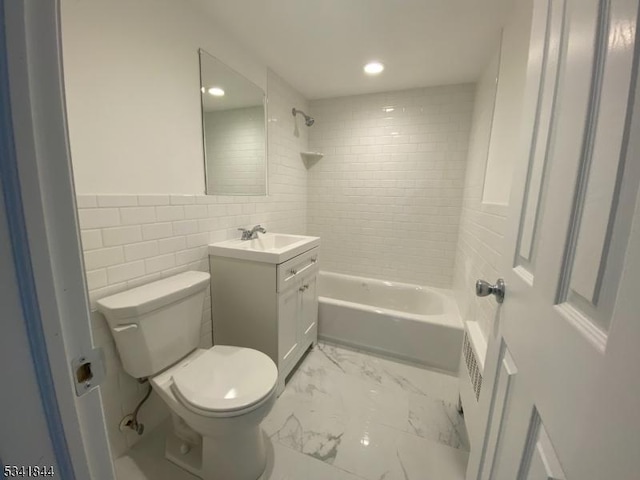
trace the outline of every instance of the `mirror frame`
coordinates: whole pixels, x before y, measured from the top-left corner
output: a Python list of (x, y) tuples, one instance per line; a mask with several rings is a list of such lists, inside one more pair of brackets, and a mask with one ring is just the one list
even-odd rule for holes
[[(204, 181), (204, 194), (208, 196), (233, 197), (256, 197), (269, 196), (269, 173), (268, 110), (268, 99), (267, 92), (248, 78), (218, 58), (201, 48), (198, 48), (198, 59), (199, 79), (198, 92), (200, 100), (201, 127), (201, 131), (203, 155)], [(263, 99), (262, 103), (264, 118), (264, 173), (265, 171), (264, 193), (256, 194), (221, 194), (208, 192), (208, 183), (209, 175), (207, 165), (207, 151), (206, 142), (204, 101), (202, 92), (203, 84), (203, 78), (202, 59), (204, 55), (222, 64), (227, 68), (236, 74), (254, 85), (263, 92)]]

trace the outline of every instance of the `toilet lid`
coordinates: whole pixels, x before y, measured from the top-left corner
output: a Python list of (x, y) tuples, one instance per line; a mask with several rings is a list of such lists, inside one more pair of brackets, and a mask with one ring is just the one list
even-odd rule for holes
[(182, 398), (190, 405), (200, 410), (216, 412), (239, 410), (246, 408), (260, 401), (272, 391), (276, 383), (278, 375), (277, 367), (271, 359), (263, 353), (253, 349), (227, 346), (215, 346), (204, 353), (173, 375), (173, 380), (175, 388)]

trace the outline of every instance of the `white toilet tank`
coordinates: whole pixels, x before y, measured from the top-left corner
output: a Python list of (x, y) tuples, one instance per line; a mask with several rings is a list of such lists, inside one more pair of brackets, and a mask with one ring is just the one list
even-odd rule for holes
[(125, 371), (135, 378), (152, 376), (176, 362), (198, 347), (200, 334), (203, 304), (211, 275), (207, 273), (195, 271), (186, 272), (111, 296), (97, 300), (98, 310), (105, 315), (116, 344)]

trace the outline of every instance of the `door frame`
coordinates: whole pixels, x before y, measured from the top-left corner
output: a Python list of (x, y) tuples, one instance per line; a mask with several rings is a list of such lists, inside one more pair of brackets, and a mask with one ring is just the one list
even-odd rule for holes
[[(38, 0), (4, 1), (0, 4), (3, 31), (0, 48), (6, 51), (6, 62), (0, 70), (0, 99), (3, 140), (7, 146), (2, 159), (2, 180), (14, 262), (27, 340), (19, 347), (30, 353), (36, 374), (41, 405), (46, 416), (47, 430), (39, 429), (25, 421), (24, 429), (33, 428), (33, 439), (49, 436), (62, 478), (115, 479), (106, 429), (99, 386), (80, 397), (76, 396), (70, 361), (93, 351), (89, 309), (78, 223), (67, 127), (62, 60), (60, 6), (59, 0), (43, 2)], [(14, 327), (0, 323), (0, 330)], [(9, 405), (20, 412), (22, 405)], [(10, 465), (11, 459), (3, 458), (4, 465)]]

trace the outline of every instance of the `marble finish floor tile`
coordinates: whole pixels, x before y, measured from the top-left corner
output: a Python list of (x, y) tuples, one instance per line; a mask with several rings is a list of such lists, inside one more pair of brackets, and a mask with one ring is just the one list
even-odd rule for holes
[[(306, 403), (311, 402), (319, 408), (327, 410), (338, 410), (344, 412), (349, 418), (360, 417), (397, 428), (405, 429), (409, 411), (409, 393), (371, 383), (336, 370), (315, 365), (314, 351), (299, 367), (285, 389), (279, 400), (286, 404), (292, 401), (296, 403)], [(277, 405), (278, 409), (284, 406)]]
[[(320, 342), (316, 348), (308, 352), (296, 369), (262, 426), (268, 438), (268, 464), (261, 480), (464, 480), (469, 445), (463, 420), (456, 411), (457, 393), (457, 379), (447, 375), (363, 352)], [(191, 480), (196, 478), (164, 459), (165, 425), (118, 460), (116, 466), (118, 480)]]
[(319, 343), (300, 363), (274, 407), (262, 425), (274, 444), (278, 444), (366, 480), (463, 480), (468, 456), (468, 443), (463, 419), (456, 410), (457, 394), (457, 378), (415, 366), (325, 343)]
[(439, 398), (454, 403), (458, 401), (458, 391), (457, 378), (455, 377), (391, 359), (375, 356), (361, 351), (353, 350), (326, 343), (319, 343), (313, 353), (325, 357), (321, 360), (312, 359), (329, 368), (333, 368), (351, 376), (358, 377), (365, 381), (409, 393), (415, 393)]
[(409, 425), (407, 431), (420, 437), (430, 439), (457, 449), (469, 450), (469, 443), (463, 417), (457, 412), (457, 405), (446, 401), (421, 395), (411, 394), (409, 400)]
[(269, 456), (269, 460), (264, 475), (258, 480), (361, 480), (361, 478), (332, 466), (326, 463), (296, 452), (275, 442), (272, 444), (273, 450), (273, 454)]
[(367, 480), (464, 480), (469, 452), (454, 448), (376, 423), (354, 420), (349, 423), (343, 438), (333, 465)]

